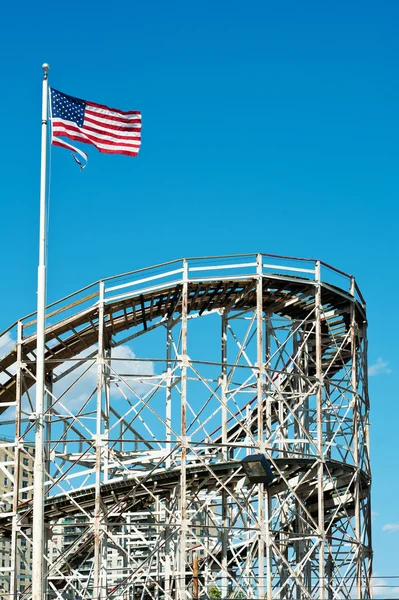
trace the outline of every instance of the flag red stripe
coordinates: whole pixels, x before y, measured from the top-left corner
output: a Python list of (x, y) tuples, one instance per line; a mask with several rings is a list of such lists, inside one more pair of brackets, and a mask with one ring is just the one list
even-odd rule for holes
[(121, 154), (131, 156), (137, 156), (139, 151), (139, 149), (135, 150), (136, 151), (122, 150), (118, 150), (117, 152), (110, 149), (102, 148), (99, 147), (95, 145), (99, 152), (103, 153), (116, 154)]
[[(51, 90), (54, 103), (56, 116), (52, 117), (53, 135), (52, 143), (59, 146), (63, 146), (63, 140), (56, 138), (67, 138), (95, 146), (100, 152), (137, 156), (141, 143), (141, 111), (124, 111), (114, 108), (110, 108), (104, 105), (78, 99), (66, 95), (56, 90)], [(77, 121), (83, 124), (78, 126)]]
[(54, 135), (65, 135), (71, 139), (79, 140), (85, 143), (91, 143), (98, 147), (98, 145), (114, 146), (116, 147), (120, 146), (136, 148), (138, 150), (140, 146), (141, 140), (136, 138), (133, 141), (129, 138), (122, 138), (119, 140), (112, 141), (99, 138), (95, 135), (84, 133), (81, 128), (69, 124), (67, 125), (64, 124), (60, 125), (55, 122), (54, 121), (53, 130)]
[[(123, 146), (115, 149), (106, 147), (109, 145), (104, 145), (104, 147), (93, 142), (94, 141), (87, 140), (78, 135), (68, 134), (68, 138), (77, 141), (94, 145), (99, 151), (103, 153), (133, 155), (137, 155), (139, 151), (139, 148), (131, 149)], [(53, 145), (61, 145), (57, 144), (55, 140), (53, 140)], [(65, 133), (62, 135), (66, 135)]]
[[(88, 157), (87, 153), (79, 149), (64, 141), (59, 138), (54, 138), (56, 137), (52, 136), (52, 145), (56, 145), (65, 148), (69, 150), (73, 153), (78, 153), (81, 157), (85, 159), (87, 164), (88, 158)], [(76, 161), (76, 156), (75, 159)]]
[(107, 136), (111, 138), (115, 138), (116, 141), (124, 139), (125, 140), (135, 142), (140, 142), (141, 138), (141, 135), (139, 131), (129, 132), (131, 131), (125, 132), (118, 130), (107, 129), (96, 127), (92, 127), (84, 122), (83, 127), (79, 127), (71, 122), (67, 122), (58, 119), (54, 119), (54, 128), (61, 127), (69, 128), (75, 131), (81, 131), (89, 135), (102, 135)]
[(95, 103), (90, 101), (86, 101), (86, 107), (94, 106), (92, 107), (94, 107), (103, 109), (107, 111), (111, 111), (122, 115), (141, 115), (140, 111), (123, 111), (119, 109), (107, 107), (107, 106)]
[(67, 144), (64, 144), (62, 140), (58, 139), (53, 136), (52, 139), (52, 145), (55, 145), (69, 149)]
[(96, 126), (99, 130), (102, 129), (121, 131), (132, 132), (132, 133), (141, 131), (141, 124), (130, 127), (126, 127), (126, 125), (121, 125), (121, 126), (102, 123), (101, 124), (96, 120), (92, 119), (85, 114), (84, 123), (84, 127), (89, 122), (92, 126)]
[(114, 122), (124, 125), (141, 125), (141, 118), (134, 118), (126, 119), (122, 117), (115, 116), (107, 113), (102, 113), (91, 111), (86, 108), (85, 111), (85, 118), (89, 117), (96, 118), (101, 121), (105, 119)]

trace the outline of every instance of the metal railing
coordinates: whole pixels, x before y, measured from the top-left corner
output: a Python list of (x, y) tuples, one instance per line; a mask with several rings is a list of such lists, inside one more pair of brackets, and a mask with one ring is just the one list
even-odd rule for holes
[[(106, 278), (93, 283), (47, 306), (46, 311), (46, 322), (47, 328), (96, 306), (100, 298), (100, 282), (104, 283), (104, 302), (112, 302), (141, 293), (146, 293), (178, 284), (186, 277), (191, 281), (230, 281), (258, 276), (260, 274), (276, 278), (310, 280), (317, 280), (319, 270), (321, 282), (339, 289), (351, 296), (364, 307), (365, 302), (354, 277), (322, 261), (308, 258), (300, 258), (270, 254), (239, 254), (234, 255), (185, 258), (167, 262)], [(36, 334), (36, 311), (21, 319), (24, 340)], [(0, 356), (5, 354), (4, 349), (7, 345), (12, 346), (17, 321), (0, 334)]]

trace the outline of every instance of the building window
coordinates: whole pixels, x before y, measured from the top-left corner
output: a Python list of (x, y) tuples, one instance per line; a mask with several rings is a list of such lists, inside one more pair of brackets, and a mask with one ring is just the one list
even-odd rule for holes
[(23, 500), (27, 500), (28, 498), (28, 493), (26, 492), (22, 492), (22, 498)]
[(4, 477), (4, 486), (7, 486), (8, 484), (8, 478), (6, 477)]
[(23, 471), (23, 477), (24, 477), (28, 478), (29, 474), (28, 475), (28, 471), (24, 470)]
[(25, 480), (23, 480), (22, 485), (23, 489), (24, 488), (28, 487), (28, 482)]
[(29, 465), (29, 459), (27, 458), (23, 458), (23, 463), (26, 467), (27, 466)]

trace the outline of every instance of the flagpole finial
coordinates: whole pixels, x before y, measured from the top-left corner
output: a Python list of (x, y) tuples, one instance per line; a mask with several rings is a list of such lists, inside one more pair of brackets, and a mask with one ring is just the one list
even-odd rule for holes
[(47, 73), (50, 69), (50, 65), (47, 63), (43, 63), (42, 68), (44, 72), (44, 79), (47, 79), (48, 75)]

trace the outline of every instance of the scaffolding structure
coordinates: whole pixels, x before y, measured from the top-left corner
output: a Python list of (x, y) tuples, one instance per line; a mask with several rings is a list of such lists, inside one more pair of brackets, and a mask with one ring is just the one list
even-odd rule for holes
[[(259, 254), (179, 260), (100, 281), (46, 308), (46, 377), (44, 513), (45, 517), (44, 576), (46, 598), (80, 600), (248, 598), (322, 600), (371, 598), (371, 523), (366, 321), (365, 304), (354, 278), (318, 261)], [(14, 483), (0, 505), (0, 537), (9, 541), (10, 563), (0, 569), (3, 598), (26, 600), (31, 597), (31, 581), (20, 582), (21, 563), (28, 563), (36, 532), (32, 530), (31, 478), (21, 487), (24, 459), (34, 440), (36, 315), (28, 315), (3, 332), (0, 363), (1, 471)], [(269, 485), (252, 483), (245, 475), (241, 459), (254, 454), (266, 455), (275, 479)]]

